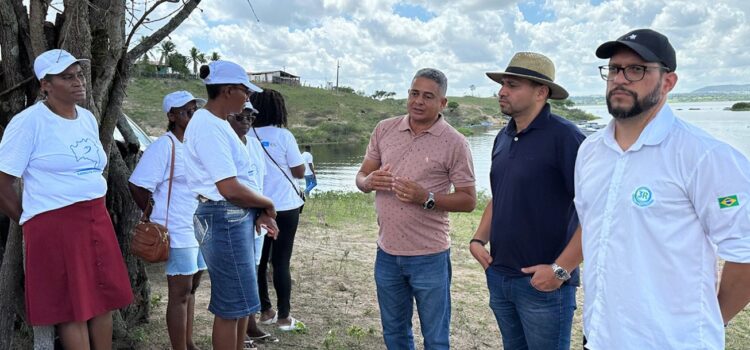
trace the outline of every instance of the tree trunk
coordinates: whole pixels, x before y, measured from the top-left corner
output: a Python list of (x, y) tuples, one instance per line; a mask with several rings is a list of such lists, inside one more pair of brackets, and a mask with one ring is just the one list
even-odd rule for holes
[[(131, 198), (127, 185), (129, 176), (139, 157), (139, 143), (122, 115), (121, 108), (134, 59), (142, 55), (162, 40), (181, 24), (198, 5), (201, 0), (186, 0), (165, 25), (143, 39), (129, 52), (128, 47), (134, 32), (151, 12), (168, 0), (146, 0), (145, 4), (151, 7), (139, 18), (129, 19), (135, 28), (127, 28), (132, 33), (126, 34), (126, 6), (136, 3), (119, 0), (64, 0), (63, 13), (57, 15), (55, 23), (44, 22), (49, 5), (49, 0), (29, 0), (30, 10), (23, 6), (22, 0), (0, 0), (0, 118), (0, 140), (5, 127), (13, 116), (34, 103), (39, 93), (39, 84), (33, 72), (33, 58), (49, 48), (64, 48), (78, 58), (91, 58), (91, 65), (83, 65), (88, 90), (86, 108), (92, 111), (99, 123), (100, 139), (109, 161), (104, 173), (108, 183), (106, 202), (129, 275), (135, 299), (132, 304), (114, 314), (113, 334), (115, 348), (132, 348), (135, 344), (129, 337), (133, 328), (147, 321), (150, 310), (150, 291), (144, 263), (130, 254), (129, 237), (141, 213)], [(19, 226), (12, 222), (6, 232), (7, 223), (0, 218), (0, 302), (0, 349), (30, 349), (34, 343), (32, 330), (25, 321), (23, 278), (22, 234)], [(113, 142), (113, 131), (116, 126), (123, 135), (126, 143), (120, 145)], [(43, 334), (51, 328), (33, 330)]]

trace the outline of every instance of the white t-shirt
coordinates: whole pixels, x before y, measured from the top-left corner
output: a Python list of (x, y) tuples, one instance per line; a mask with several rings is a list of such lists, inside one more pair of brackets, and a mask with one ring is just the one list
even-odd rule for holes
[(248, 174), (251, 181), (247, 184), (251, 189), (259, 193), (263, 193), (263, 188), (264, 178), (267, 172), (266, 168), (265, 159), (266, 157), (259, 141), (255, 137), (246, 136), (247, 141), (246, 145), (250, 159), (250, 170)]
[(585, 299), (583, 309), (584, 331), (591, 350), (662, 349), (724, 349), (724, 331), (717, 295), (717, 255), (728, 261), (750, 264), (750, 162), (736, 150), (699, 129), (675, 117), (669, 106), (665, 105), (628, 150), (622, 151), (614, 137), (614, 120), (604, 129), (588, 137), (580, 146), (575, 167), (575, 204), (582, 227)]
[(108, 189), (102, 172), (108, 162), (99, 139), (98, 124), (92, 113), (84, 108), (76, 106), (77, 118), (70, 120), (55, 114), (41, 101), (16, 115), (7, 126), (0, 144), (0, 171), (13, 176), (22, 178), (24, 183), (20, 224), (24, 223), (37, 214), (64, 207), (74, 203), (103, 197)]
[[(292, 176), (290, 168), (298, 166), (304, 163), (295, 138), (289, 130), (273, 126), (265, 126), (267, 127), (256, 128), (261, 144), (279, 165), (278, 167), (265, 153), (267, 175), (264, 182), (264, 195), (268, 196), (273, 202), (277, 211), (283, 211), (297, 208), (304, 204), (296, 191), (298, 191), (296, 181)], [(251, 130), (248, 134), (248, 137), (256, 137), (255, 133)], [(296, 183), (293, 188), (287, 177)], [(279, 168), (283, 169), (284, 174)]]
[(151, 144), (144, 152), (128, 181), (153, 193), (154, 205), (150, 220), (164, 225), (166, 220), (172, 145), (170, 138), (174, 141), (175, 149), (175, 162), (171, 198), (169, 208), (169, 217), (168, 228), (170, 235), (170, 244), (172, 248), (180, 248), (197, 247), (198, 243), (194, 236), (193, 225), (193, 216), (198, 204), (196, 196), (189, 190), (185, 173), (184, 146), (172, 132), (167, 132)]
[(313, 164), (313, 157), (311, 153), (309, 152), (303, 152), (301, 155), (303, 159), (305, 168), (305, 171), (304, 175), (307, 176), (313, 175), (312, 169), (310, 168), (309, 164)]
[(211, 200), (220, 201), (225, 199), (219, 192), (215, 183), (228, 178), (236, 177), (239, 182), (245, 184), (250, 182), (249, 174), (250, 168), (249, 156), (246, 148), (228, 122), (214, 115), (206, 109), (196, 111), (187, 127), (184, 137), (186, 156), (186, 175), (189, 189), (197, 196), (201, 195)]

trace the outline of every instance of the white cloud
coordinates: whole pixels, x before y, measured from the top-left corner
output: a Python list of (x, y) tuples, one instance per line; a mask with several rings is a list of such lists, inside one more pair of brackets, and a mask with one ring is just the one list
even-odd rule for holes
[[(256, 21), (246, 0), (214, 0), (203, 4), (171, 37), (180, 52), (186, 53), (193, 45), (205, 52), (218, 51), (224, 58), (237, 61), (252, 71), (283, 69), (300, 76), (304, 82), (316, 86), (335, 80), (337, 60), (341, 62), (340, 84), (371, 93), (375, 90), (394, 91), (403, 96), (416, 69), (429, 66), (443, 70), (449, 78), (449, 96), (469, 93), (469, 85), (475, 85), (477, 94), (488, 97), (499, 87), (483, 74), (488, 71), (503, 70), (515, 52), (528, 50), (541, 52), (553, 59), (557, 68), (557, 80), (574, 95), (601, 94), (604, 87), (595, 67), (606, 62), (593, 55), (597, 46), (636, 28), (652, 28), (666, 34), (677, 50), (679, 81), (676, 92), (686, 92), (708, 85), (728, 83), (750, 83), (739, 79), (750, 76), (750, 27), (747, 16), (750, 2), (741, 0), (611, 0), (594, 7), (589, 1), (568, 0), (545, 0), (544, 11), (553, 13), (550, 20), (534, 24), (527, 21), (517, 6), (518, 1), (464, 0), (441, 2), (422, 0), (401, 1), (353, 0), (299, 0), (251, 1), (260, 22)], [(426, 22), (401, 17), (391, 11), (397, 2), (421, 6), (435, 16)]]

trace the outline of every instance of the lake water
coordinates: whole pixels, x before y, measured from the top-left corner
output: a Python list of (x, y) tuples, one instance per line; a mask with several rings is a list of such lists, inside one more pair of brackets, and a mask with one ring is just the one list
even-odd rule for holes
[[(713, 136), (726, 142), (736, 148), (747, 156), (750, 155), (750, 112), (734, 112), (723, 109), (730, 107), (734, 102), (730, 101), (712, 102), (680, 103), (671, 104), (677, 116), (705, 130)], [(312, 151), (318, 176), (318, 186), (312, 191), (358, 191), (353, 181), (365, 154), (366, 144), (346, 144), (342, 145), (314, 145)], [(489, 192), (489, 177), (491, 149), (495, 137), (499, 129), (475, 129), (476, 135), (467, 137), (472, 151), (475, 172), (477, 179), (477, 190)], [(611, 118), (603, 104), (595, 106), (576, 106), (601, 118), (595, 121), (601, 124), (607, 124)]]

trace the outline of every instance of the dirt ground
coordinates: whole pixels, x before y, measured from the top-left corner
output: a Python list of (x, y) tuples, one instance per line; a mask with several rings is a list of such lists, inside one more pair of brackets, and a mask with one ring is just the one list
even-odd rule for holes
[[(263, 328), (280, 338), (280, 343), (259, 345), (263, 349), (384, 349), (373, 276), (377, 229), (371, 204), (358, 199), (338, 207), (322, 202), (335, 201), (337, 198), (321, 198), (321, 203), (307, 202), (296, 237), (292, 265), (293, 290), (291, 315), (307, 324), (307, 333), (281, 333), (272, 326)], [(456, 231), (453, 235), (452, 263), (453, 267), (451, 346), (456, 349), (502, 349), (498, 328), (488, 305), (488, 294), (483, 271), (468, 252), (466, 233)], [(137, 331), (136, 337), (142, 340), (141, 349), (169, 349), (165, 319), (167, 290), (163, 264), (149, 265), (148, 270), (152, 291), (152, 311), (149, 323)], [(210, 293), (210, 280), (205, 276), (197, 292), (194, 331), (194, 340), (201, 349), (209, 349), (213, 316), (207, 310)], [(477, 224), (480, 212), (452, 218), (455, 225)], [(416, 309), (413, 322), (417, 348), (423, 348)], [(271, 289), (272, 301), (275, 296)]]
[[(272, 326), (263, 328), (280, 338), (280, 343), (259, 345), (261, 349), (384, 349), (373, 276), (377, 231), (371, 197), (362, 195), (351, 199), (350, 195), (339, 197), (334, 195), (308, 199), (297, 234), (291, 268), (293, 283), (291, 315), (307, 324), (307, 333), (281, 333)], [(481, 209), (472, 214), (451, 214), (453, 247), (451, 252), (453, 269), (451, 343), (452, 349), (502, 349), (499, 331), (488, 305), (488, 294), (484, 273), (468, 251), (468, 242), (479, 221)], [(163, 263), (148, 267), (152, 291), (152, 310), (150, 323), (135, 332), (134, 336), (141, 340), (141, 349), (169, 349), (169, 342), (164, 318), (167, 292)], [(205, 276), (197, 293), (194, 336), (196, 344), (202, 349), (211, 349), (211, 329), (213, 317), (207, 310), (210, 293), (210, 280)], [(728, 331), (727, 349), (744, 349), (743, 344), (750, 344), (750, 310), (746, 309), (739, 318), (739, 323)], [(581, 349), (581, 313), (582, 291), (579, 287), (578, 296), (579, 307), (575, 315), (571, 349)], [(413, 322), (417, 349), (423, 349), (416, 310)], [(271, 288), (272, 300), (276, 299)]]

